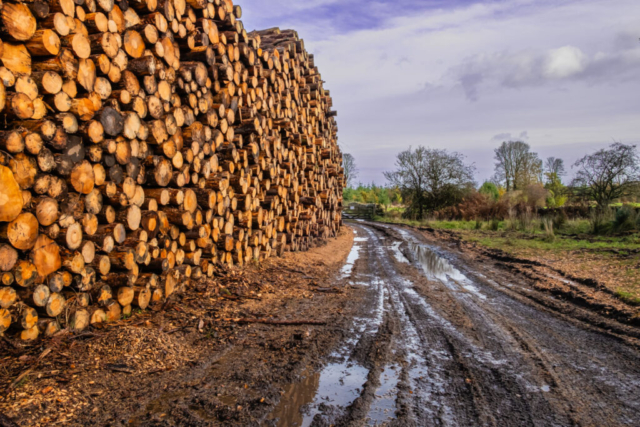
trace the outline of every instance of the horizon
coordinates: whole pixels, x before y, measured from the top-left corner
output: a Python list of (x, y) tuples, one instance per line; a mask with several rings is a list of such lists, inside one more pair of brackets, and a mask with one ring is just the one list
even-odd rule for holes
[(248, 31), (276, 26), (295, 29), (313, 55), (334, 100), (334, 109), (338, 111), (339, 143), (343, 151), (354, 156), (359, 172), (358, 181), (385, 185), (383, 172), (392, 170), (397, 153), (419, 145), (461, 152), (476, 168), (475, 179), (479, 183), (491, 178), (494, 171), (493, 150), (504, 140), (523, 140), (543, 159), (550, 156), (563, 158), (569, 176), (572, 165), (578, 158), (617, 142), (633, 145), (640, 144), (640, 124), (637, 98), (640, 88), (640, 3), (629, 0), (615, 0), (608, 2), (565, 0), (560, 2), (523, 0), (495, 1), (460, 0), (451, 2), (406, 0), (366, 2), (362, 0), (312, 0), (302, 3), (291, 0), (260, 1), (248, 0), (240, 4), (246, 8), (242, 18)]

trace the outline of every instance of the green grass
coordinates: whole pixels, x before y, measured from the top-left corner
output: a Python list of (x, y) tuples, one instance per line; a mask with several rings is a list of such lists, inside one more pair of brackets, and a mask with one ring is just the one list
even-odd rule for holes
[(633, 305), (640, 305), (640, 297), (630, 292), (621, 290), (619, 290), (615, 292), (616, 296), (626, 302)]
[(624, 203), (620, 202), (619, 203), (615, 203), (608, 205), (611, 207), (616, 207), (628, 206), (634, 208), (640, 208), (640, 203), (628, 202)]
[[(518, 219), (501, 221), (444, 221), (429, 219), (419, 221), (402, 219), (402, 209), (395, 208), (376, 220), (381, 222), (431, 228), (450, 231), (463, 240), (488, 248), (499, 249), (519, 257), (539, 257), (566, 262), (571, 262), (578, 274), (602, 280), (621, 301), (631, 305), (640, 306), (640, 257), (637, 253), (640, 249), (640, 231), (636, 228), (640, 221), (633, 220), (633, 225), (626, 230), (616, 225), (613, 213), (608, 217), (604, 218), (598, 234), (593, 234), (593, 223), (587, 219), (566, 220), (561, 225), (550, 219), (537, 218), (524, 221)], [(640, 203), (625, 203), (629, 206), (640, 207)]]
[(497, 230), (490, 230), (491, 222), (482, 222), (479, 230), (477, 221), (448, 221), (426, 220), (418, 221), (392, 217), (376, 217), (375, 220), (387, 223), (402, 224), (419, 227), (430, 227), (435, 229), (461, 231), (460, 236), (469, 241), (475, 242), (483, 246), (508, 250), (509, 248), (535, 250), (569, 251), (586, 250), (631, 250), (640, 249), (640, 234), (620, 236), (593, 235), (589, 233), (591, 226), (588, 220), (569, 220), (559, 229), (554, 229), (554, 234), (550, 236), (544, 229), (539, 219), (532, 220), (526, 231), (518, 230), (520, 224), (516, 221), (499, 221)]
[(544, 235), (527, 236), (520, 233), (513, 232), (493, 235), (475, 235), (477, 234), (464, 236), (466, 240), (478, 243), (486, 247), (503, 249), (508, 250), (509, 248), (542, 251), (570, 251), (587, 250), (594, 251), (623, 250), (640, 249), (637, 236), (635, 241), (631, 242), (625, 241), (621, 239), (609, 239), (603, 238), (581, 239), (556, 235), (554, 239), (550, 239)]

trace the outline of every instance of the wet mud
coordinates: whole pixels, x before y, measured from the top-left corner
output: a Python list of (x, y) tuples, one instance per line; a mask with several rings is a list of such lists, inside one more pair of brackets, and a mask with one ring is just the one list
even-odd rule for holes
[[(592, 284), (574, 280), (561, 272), (465, 246), (457, 241), (427, 230), (363, 222), (350, 223), (355, 236), (348, 235), (305, 254), (293, 254), (241, 276), (243, 293), (234, 290), (233, 299), (208, 297), (211, 286), (235, 290), (225, 282), (237, 277), (233, 272), (195, 295), (185, 295), (180, 308), (163, 310), (143, 324), (117, 329), (51, 347), (58, 361), (47, 366), (28, 364), (10, 372), (8, 384), (29, 366), (34, 375), (0, 399), (0, 410), (20, 425), (213, 426), (316, 427), (341, 426), (607, 426), (640, 425), (640, 329), (632, 322), (632, 311), (608, 302)], [(233, 318), (265, 318), (300, 321), (296, 325), (238, 324)], [(130, 373), (108, 371), (106, 362), (130, 366)], [(42, 349), (33, 349), (25, 360), (40, 360)]]
[[(319, 371), (305, 373), (303, 380), (293, 383), (273, 413), (279, 426), (475, 426), (640, 425), (640, 356), (635, 329), (578, 304), (572, 300), (537, 287), (530, 276), (504, 266), (504, 261), (467, 253), (426, 233), (410, 228), (359, 222), (353, 224), (357, 237), (349, 258), (337, 280), (363, 290), (364, 296), (344, 339)], [(565, 282), (571, 280), (550, 272), (546, 280)]]

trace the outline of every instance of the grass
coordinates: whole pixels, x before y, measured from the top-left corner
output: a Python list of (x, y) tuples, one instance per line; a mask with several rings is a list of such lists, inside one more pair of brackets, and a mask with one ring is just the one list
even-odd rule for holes
[(621, 290), (619, 290), (615, 292), (616, 296), (626, 302), (633, 305), (640, 305), (640, 296), (638, 296), (637, 293), (635, 294), (627, 291)]
[(557, 238), (553, 239), (547, 239), (550, 233), (549, 226), (538, 219), (532, 220), (526, 231), (522, 231), (521, 226), (517, 221), (506, 220), (497, 222), (497, 229), (491, 230), (492, 222), (483, 222), (458, 220), (454, 221), (424, 220), (410, 220), (401, 218), (385, 217), (375, 217), (376, 221), (388, 223), (408, 225), (418, 227), (429, 227), (442, 230), (468, 231), (473, 233), (462, 233), (462, 237), (489, 247), (499, 247), (504, 245), (508, 239), (510, 246), (534, 249), (557, 250), (577, 250), (586, 249), (603, 250), (614, 249), (618, 250), (631, 249), (640, 249), (640, 234), (636, 233), (623, 236), (590, 235), (591, 225), (588, 220), (569, 220), (560, 229), (554, 228), (552, 232)]
[(640, 232), (628, 232), (624, 234), (592, 234), (592, 223), (588, 220), (569, 220), (557, 228), (550, 220), (533, 219), (528, 221), (513, 220), (484, 222), (470, 221), (407, 220), (398, 215), (390, 215), (376, 218), (376, 221), (453, 231), (459, 238), (487, 248), (499, 249), (518, 257), (531, 258), (541, 258), (569, 271), (576, 276), (593, 278), (607, 285), (619, 299), (629, 304), (640, 306)]

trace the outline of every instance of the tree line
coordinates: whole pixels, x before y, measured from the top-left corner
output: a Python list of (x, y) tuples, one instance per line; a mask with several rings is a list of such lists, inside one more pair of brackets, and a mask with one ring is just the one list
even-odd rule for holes
[(463, 154), (458, 152), (421, 146), (403, 151), (397, 155), (394, 170), (384, 173), (388, 185), (381, 187), (374, 184), (353, 186), (359, 172), (352, 154), (344, 154), (344, 164), (348, 187), (345, 193), (345, 200), (387, 205), (401, 202), (405, 207), (405, 217), (420, 219), (444, 208), (457, 205), (470, 196), (480, 194), (485, 197), (497, 200), (505, 195), (523, 193), (542, 202), (546, 207), (561, 207), (567, 203), (580, 204), (593, 204), (599, 210), (606, 208), (616, 200), (639, 194), (640, 162), (635, 145), (628, 145), (617, 142), (608, 147), (582, 157), (573, 164), (574, 178), (566, 184), (562, 181), (567, 174), (563, 159), (550, 157), (543, 161), (524, 141), (506, 141), (494, 150), (495, 170), (493, 177), (478, 188), (474, 179), (475, 165), (467, 162)]

